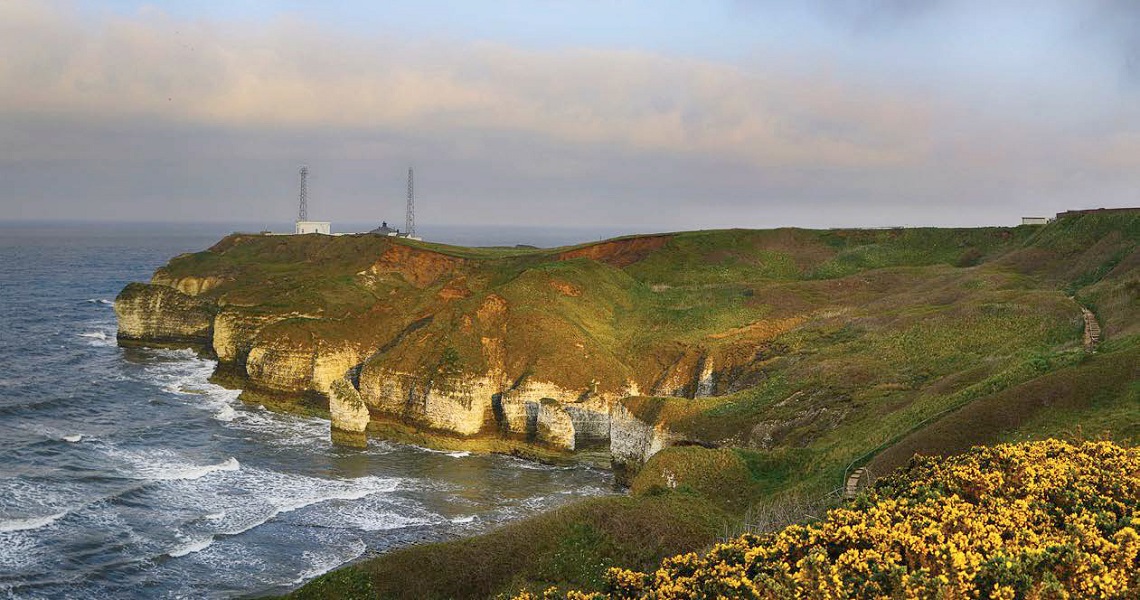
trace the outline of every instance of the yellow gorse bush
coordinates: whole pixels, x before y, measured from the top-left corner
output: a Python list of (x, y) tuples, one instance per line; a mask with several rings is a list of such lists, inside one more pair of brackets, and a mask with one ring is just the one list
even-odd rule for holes
[(904, 469), (846, 507), (830, 511), (821, 521), (762, 536), (747, 535), (713, 548), (707, 555), (687, 554), (667, 559), (653, 574), (611, 568), (605, 594), (570, 593), (566, 598), (649, 598), (656, 599), (729, 598), (833, 599), (844, 598), (1027, 598), (1140, 598), (1140, 449), (1120, 447), (1108, 442), (1071, 443), (1050, 441), (976, 448), (967, 454), (948, 459), (916, 458)]

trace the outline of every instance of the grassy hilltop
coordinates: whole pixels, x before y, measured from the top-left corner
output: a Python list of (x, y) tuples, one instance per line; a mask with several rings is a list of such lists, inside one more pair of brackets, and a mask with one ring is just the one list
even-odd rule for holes
[[(862, 465), (883, 476), (918, 452), (961, 453), (972, 445), (1060, 436), (1104, 437), (1129, 446), (1140, 440), (1140, 211), (1069, 216), (1042, 227), (943, 229), (705, 231), (630, 237), (560, 249), (464, 248), (370, 236), (230, 236), (208, 251), (178, 257), (156, 274), (156, 280), (201, 287), (197, 297), (252, 313), (289, 314), (256, 334), (267, 340), (333, 340), (380, 348), (374, 356), (437, 385), (496, 366), (511, 383), (537, 377), (584, 395), (625, 392), (620, 401), (637, 417), (690, 443), (665, 449), (630, 477), (632, 496), (592, 500), (475, 538), (402, 550), (330, 574), (297, 591), (295, 597), (480, 597), (552, 585), (599, 589), (607, 566), (649, 570), (666, 556), (707, 546), (751, 507), (780, 502), (781, 498), (818, 498), (840, 485), (846, 472)], [(1082, 307), (1092, 311), (1105, 337), (1095, 352), (1085, 346)]]

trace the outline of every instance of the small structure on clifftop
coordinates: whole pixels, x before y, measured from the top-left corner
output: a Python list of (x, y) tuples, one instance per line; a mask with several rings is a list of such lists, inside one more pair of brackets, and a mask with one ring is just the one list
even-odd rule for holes
[(307, 179), (308, 171), (307, 166), (302, 165), (299, 171), (300, 182), (299, 197), (299, 207), (298, 218), (295, 224), (295, 234), (318, 234), (329, 235), (331, 230), (331, 222), (309, 221), (307, 213)]
[(400, 233), (398, 229), (394, 229), (388, 226), (388, 224), (385, 220), (380, 226), (368, 232), (371, 234), (387, 236), (398, 236)]
[(411, 167), (408, 171), (407, 190), (406, 225), (404, 232), (390, 227), (386, 221), (382, 222), (381, 226), (370, 231), (369, 234), (400, 237), (415, 240), (423, 239), (415, 235), (414, 198), (414, 173)]

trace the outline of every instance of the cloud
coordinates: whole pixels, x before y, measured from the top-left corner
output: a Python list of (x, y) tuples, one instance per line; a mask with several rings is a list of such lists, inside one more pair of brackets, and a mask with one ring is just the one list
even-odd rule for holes
[(415, 43), (347, 37), (284, 17), (251, 31), (235, 31), (209, 23), (176, 21), (156, 10), (86, 26), (64, 11), (15, 1), (0, 9), (7, 28), (2, 48), (10, 66), (0, 74), (0, 109), (7, 113), (77, 115), (92, 119), (141, 117), (230, 126), (363, 128), (441, 132), (469, 129), (538, 135), (569, 143), (614, 144), (650, 152), (711, 154), (768, 164), (816, 163), (844, 166), (892, 165), (909, 161), (923, 150), (911, 140), (913, 131), (930, 119), (929, 110), (915, 99), (854, 86), (837, 79), (811, 78), (769, 67), (760, 77), (736, 66), (629, 51), (576, 50), (544, 53), (491, 43)]
[[(1090, 196), (1120, 203), (1134, 183), (1140, 115), (1101, 89), (1061, 97), (1020, 88), (944, 78), (935, 84), (887, 73), (879, 64), (853, 70), (825, 54), (790, 57), (763, 50), (732, 62), (638, 50), (578, 47), (537, 50), (488, 41), (404, 38), (392, 33), (350, 34), (286, 15), (263, 21), (222, 22), (176, 18), (153, 8), (130, 15), (80, 15), (70, 4), (13, 0), (0, 4), (0, 174), (16, 197), (36, 199), (22, 210), (62, 212), (80, 194), (102, 197), (131, 214), (184, 216), (202, 212), (165, 207), (164, 202), (212, 207), (220, 214), (260, 215), (291, 196), (291, 171), (299, 161), (324, 161), (313, 169), (338, 215), (372, 211), (377, 201), (376, 164), (399, 164), (381, 185), (399, 189), (404, 165), (418, 157), (433, 174), (424, 187), (452, 200), (425, 209), (427, 218), (527, 222), (577, 219), (586, 222), (652, 222), (740, 224), (743, 218), (782, 216), (784, 222), (881, 224), (952, 218), (986, 222), (997, 209), (1017, 214), (1022, 204), (1046, 203), (1059, 210)], [(838, 18), (863, 29), (900, 27), (915, 20), (931, 23), (951, 2), (830, 2)], [(1124, 48), (1134, 39), (1124, 27), (1116, 33)]]

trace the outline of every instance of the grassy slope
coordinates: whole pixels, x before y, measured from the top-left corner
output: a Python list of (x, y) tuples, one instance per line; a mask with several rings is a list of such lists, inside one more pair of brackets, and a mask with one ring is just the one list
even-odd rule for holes
[[(892, 467), (914, 450), (958, 451), (972, 443), (1045, 436), (1080, 429), (1128, 442), (1136, 442), (1138, 283), (1140, 220), (1136, 215), (1095, 215), (1066, 219), (1043, 228), (840, 231), (708, 231), (677, 234), (626, 265), (586, 259), (556, 260), (563, 250), (463, 249), (417, 244), (471, 262), (462, 273), (470, 296), (445, 304), (434, 299), (446, 281), (415, 289), (401, 276), (389, 276), (366, 291), (382, 299), (395, 290), (422, 312), (435, 311), (436, 318), (420, 340), (448, 340), (476, 363), (480, 329), (463, 334), (459, 325), (494, 293), (511, 305), (507, 357), (512, 369), (538, 371), (555, 380), (594, 376), (610, 387), (630, 377), (650, 379), (691, 347), (720, 360), (745, 351), (754, 376), (740, 389), (719, 389), (713, 398), (636, 398), (626, 402), (634, 412), (689, 436), (736, 448), (732, 456), (696, 448), (663, 453), (647, 467), (630, 505), (603, 509), (635, 514), (650, 529), (681, 521), (674, 497), (738, 515), (747, 503), (792, 492), (821, 493), (837, 485), (848, 464), (873, 460), (876, 471)], [(547, 582), (593, 587), (595, 574), (549, 576), (532, 561), (548, 561), (563, 539), (574, 539), (574, 523), (595, 518), (570, 512), (556, 528), (542, 518), (512, 526), (535, 556), (518, 562), (523, 547), (506, 546), (496, 533), (451, 545), (430, 545), (391, 554), (354, 568), (380, 596), (409, 597), (403, 588), (440, 596), (471, 597)], [(1092, 358), (1082, 353), (1079, 303), (1094, 308), (1110, 341)], [(636, 546), (615, 545), (590, 535), (583, 554), (623, 564), (638, 558)], [(500, 568), (480, 588), (449, 588), (483, 564), (463, 558), (475, 546)], [(333, 296), (353, 311), (359, 283), (349, 279)], [(708, 530), (697, 530), (677, 547), (697, 548), (708, 542)], [(344, 574), (339, 571), (303, 589), (324, 589)], [(369, 259), (344, 267), (364, 269), (382, 248), (363, 248)], [(669, 475), (680, 490), (661, 494)], [(578, 294), (558, 293), (564, 282)], [(415, 566), (436, 565), (433, 575)]]
[(593, 499), (562, 508), (524, 521), (512, 523), (484, 535), (448, 542), (410, 547), (387, 554), (380, 559), (362, 562), (316, 579), (290, 596), (299, 600), (385, 598), (401, 598), (423, 600), (451, 598), (485, 598), (511, 589), (540, 589), (552, 585), (576, 585), (599, 586), (606, 568), (619, 564), (650, 568), (663, 558), (689, 548), (714, 542), (728, 517), (720, 509), (696, 494), (670, 494), (635, 498), (617, 497)]

